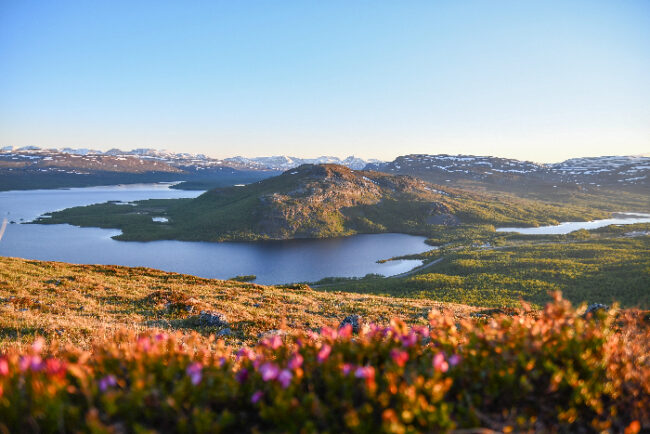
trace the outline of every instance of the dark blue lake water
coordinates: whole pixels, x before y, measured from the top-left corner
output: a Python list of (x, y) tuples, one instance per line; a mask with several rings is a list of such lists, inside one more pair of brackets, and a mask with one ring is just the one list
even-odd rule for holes
[(115, 200), (125, 202), (153, 198), (170, 198), (195, 197), (202, 192), (169, 189), (169, 184), (140, 184), (136, 185), (80, 188), (61, 190), (37, 190), (0, 192), (0, 223), (4, 218), (17, 223), (8, 225), (0, 244), (0, 255), (32, 259), (60, 261), (83, 264), (109, 264), (133, 266), (142, 266), (212, 278), (229, 278), (237, 275), (254, 274), (258, 276), (256, 282), (264, 284), (313, 281), (329, 276), (360, 277), (370, 273), (389, 275), (399, 274), (420, 265), (421, 261), (393, 261), (378, 265), (377, 260), (429, 250), (422, 237), (399, 234), (374, 234), (322, 240), (301, 240), (248, 243), (219, 243), (174, 241), (126, 242), (110, 239), (120, 231), (94, 228), (80, 228), (68, 225), (36, 225), (18, 224), (22, 221), (30, 221), (44, 213), (76, 206)]

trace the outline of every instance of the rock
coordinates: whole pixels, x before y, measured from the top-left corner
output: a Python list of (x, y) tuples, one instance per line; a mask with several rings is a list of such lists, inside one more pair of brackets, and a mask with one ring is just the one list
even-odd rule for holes
[(224, 327), (229, 325), (225, 315), (218, 312), (205, 311), (201, 311), (198, 317), (199, 323), (204, 326), (219, 327)]
[(262, 339), (267, 338), (269, 338), (276, 335), (281, 337), (287, 334), (286, 330), (274, 329), (258, 334), (258, 338)]
[(438, 225), (452, 226), (456, 226), (460, 224), (460, 220), (455, 216), (449, 213), (440, 213), (442, 214), (433, 215), (429, 216), (426, 221), (427, 224)]
[(231, 329), (229, 328), (225, 328), (216, 333), (217, 336), (231, 336), (233, 333)]
[(609, 306), (607, 305), (602, 304), (598, 303), (595, 303), (588, 306), (583, 316), (585, 316), (589, 314), (592, 314), (600, 310), (609, 310)]
[(352, 331), (354, 334), (358, 334), (360, 330), (361, 326), (363, 322), (361, 316), (354, 314), (356, 315), (352, 315), (348, 316), (340, 323), (339, 328), (340, 329), (349, 323), (352, 327)]

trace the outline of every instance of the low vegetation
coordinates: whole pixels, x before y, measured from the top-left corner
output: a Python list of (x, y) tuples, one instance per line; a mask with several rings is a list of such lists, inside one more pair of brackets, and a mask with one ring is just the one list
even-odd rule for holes
[(603, 227), (594, 231), (578, 231), (565, 235), (528, 236), (500, 233), (489, 230), (469, 230), (460, 228), (429, 242), (450, 241), (449, 245), (440, 249), (405, 257), (428, 261), (441, 260), (429, 267), (424, 267), (413, 275), (401, 278), (384, 278), (373, 276), (361, 279), (329, 279), (319, 282), (318, 289), (432, 299), (442, 301), (494, 307), (517, 306), (520, 298), (538, 307), (549, 301), (548, 291), (561, 290), (573, 303), (590, 302), (610, 303), (617, 301), (628, 307), (650, 308), (650, 224)]
[(501, 431), (579, 432), (604, 431), (635, 433), (650, 426), (650, 365), (647, 353), (650, 340), (648, 325), (637, 312), (596, 311), (583, 316), (558, 296), (540, 313), (525, 311), (484, 319), (462, 320), (433, 310), (426, 325), (409, 328), (404, 322), (394, 319), (388, 327), (367, 325), (354, 335), (353, 326), (265, 338), (251, 348), (244, 347), (234, 353), (220, 341), (165, 333), (151, 334), (121, 333), (95, 342), (89, 352), (36, 339), (30, 347), (11, 349), (0, 355), (0, 427), (3, 431), (160, 432), (434, 432), (483, 428)]
[(296, 329), (315, 330), (323, 326), (336, 326), (347, 316), (356, 314), (376, 323), (387, 323), (390, 318), (398, 317), (410, 324), (424, 324), (431, 309), (448, 309), (462, 318), (479, 309), (470, 307), (427, 300), (398, 299), (369, 295), (353, 295), (341, 293), (316, 291), (304, 285), (265, 286), (228, 280), (206, 279), (149, 269), (114, 266), (79, 265), (0, 257), (0, 348), (31, 341), (37, 335), (86, 348), (99, 336), (110, 336), (123, 327), (138, 333), (150, 330), (178, 331), (186, 333), (197, 331), (204, 335), (219, 334), (231, 345), (255, 342), (259, 336), (274, 330)]

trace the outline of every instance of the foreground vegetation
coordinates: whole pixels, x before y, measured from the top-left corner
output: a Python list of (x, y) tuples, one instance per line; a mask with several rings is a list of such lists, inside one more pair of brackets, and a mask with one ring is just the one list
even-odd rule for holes
[(461, 320), (432, 310), (428, 326), (410, 327), (396, 319), (387, 327), (370, 325), (361, 328), (357, 337), (349, 324), (338, 330), (323, 328), (320, 333), (300, 332), (290, 336), (269, 336), (250, 349), (245, 347), (234, 353), (221, 342), (177, 335), (121, 333), (95, 342), (90, 353), (73, 347), (61, 348), (57, 340), (47, 347), (41, 338), (22, 350), (10, 349), (0, 357), (0, 429), (12, 432), (36, 431), (125, 432), (429, 432), (482, 427), (505, 432), (533, 430), (574, 432), (607, 431), (633, 433), (650, 427), (650, 360), (646, 351), (650, 344), (648, 324), (636, 313), (597, 312), (582, 316), (558, 296), (540, 313), (522, 311), (513, 316), (497, 315), (490, 319)]

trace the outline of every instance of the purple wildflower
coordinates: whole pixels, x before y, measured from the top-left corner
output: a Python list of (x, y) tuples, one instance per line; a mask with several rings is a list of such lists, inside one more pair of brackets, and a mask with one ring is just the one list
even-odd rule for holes
[(196, 362), (194, 362), (187, 367), (186, 372), (190, 379), (193, 385), (197, 385), (201, 382), (202, 376), (202, 371), (203, 367), (200, 363)]
[(235, 375), (236, 380), (240, 383), (244, 383), (248, 378), (249, 377), (249, 373), (248, 369), (244, 368), (243, 368), (239, 370)]
[(299, 353), (295, 353), (291, 358), (288, 363), (288, 368), (292, 370), (295, 370), (301, 367), (304, 359), (303, 358)]
[(400, 338), (404, 347), (409, 347), (414, 346), (417, 342), (417, 334), (416, 334), (412, 332), (406, 335), (402, 335)]
[(106, 376), (99, 380), (99, 387), (100, 391), (105, 392), (109, 387), (113, 387), (117, 385), (117, 380), (115, 376), (111, 374)]
[(278, 366), (273, 363), (267, 362), (260, 366), (259, 371), (261, 373), (263, 381), (268, 381), (273, 380), (277, 378), (280, 372)]
[(277, 380), (281, 383), (282, 387), (286, 389), (290, 384), (292, 379), (293, 375), (289, 370), (285, 369), (280, 372), (280, 373), (277, 378)]
[(252, 395), (251, 399), (251, 403), (255, 404), (261, 400), (263, 396), (264, 395), (262, 391), (257, 391)]
[(370, 366), (365, 366), (361, 367), (361, 366), (356, 369), (355, 373), (355, 377), (358, 378), (363, 378), (365, 379), (374, 378), (375, 372), (375, 371), (374, 367)]

